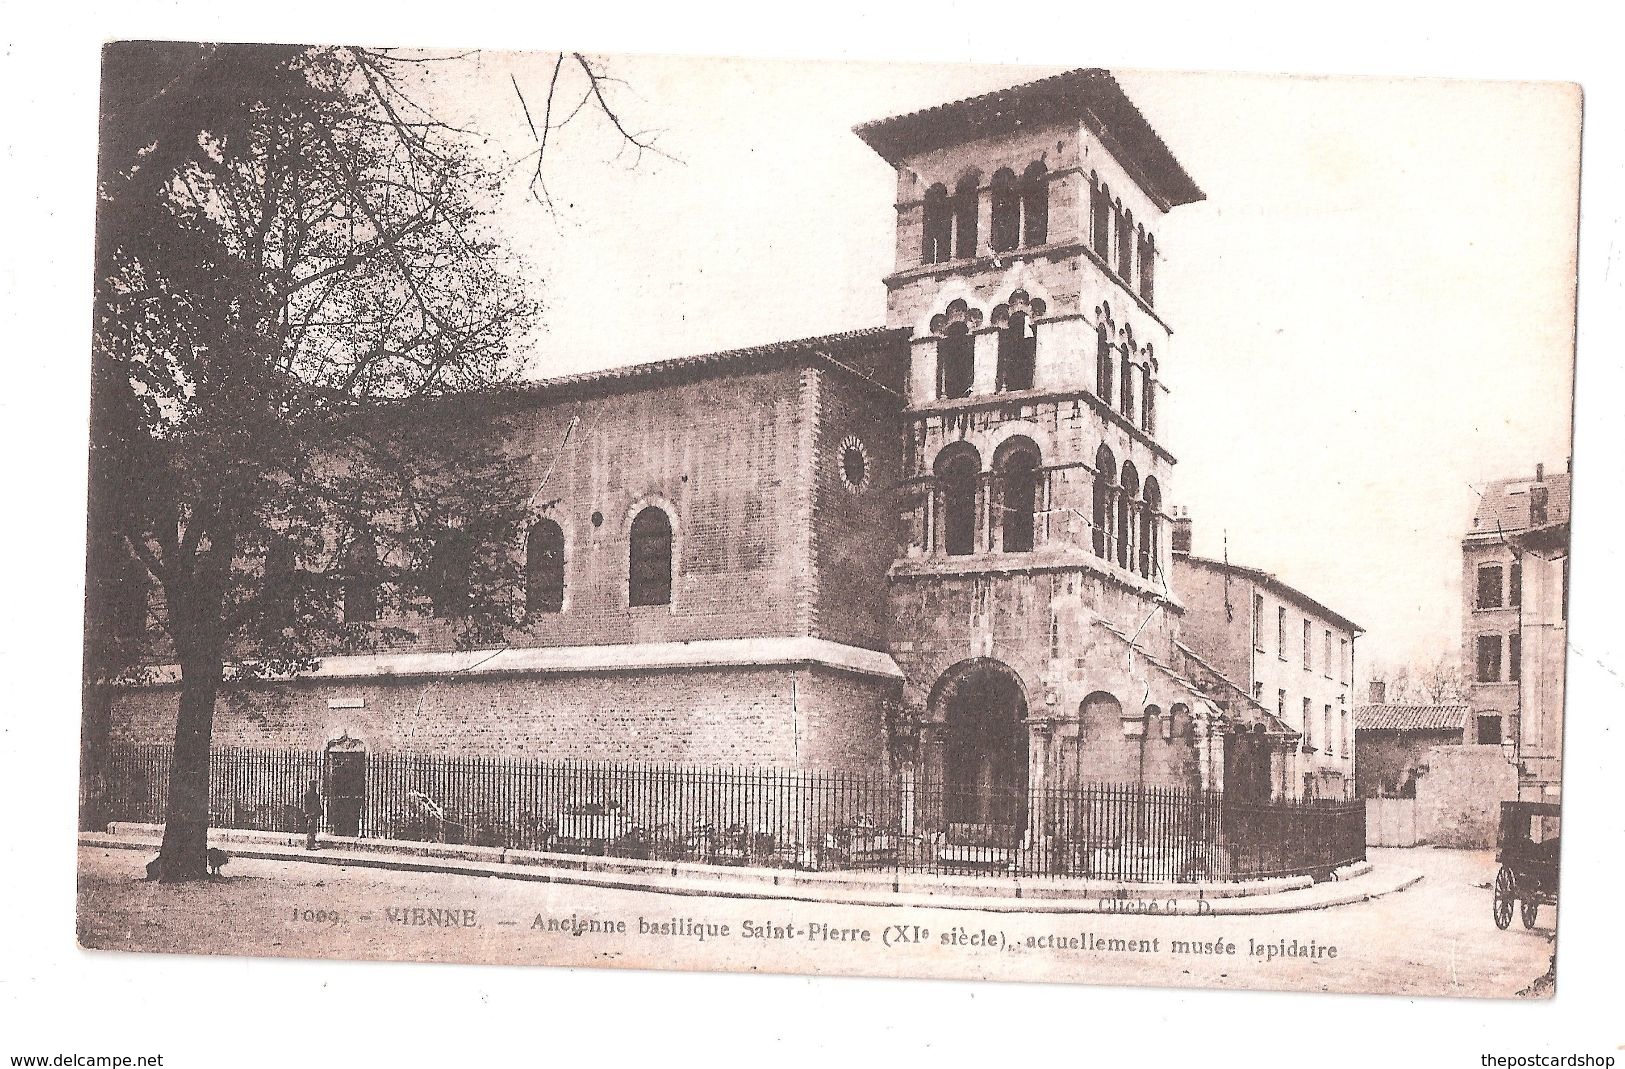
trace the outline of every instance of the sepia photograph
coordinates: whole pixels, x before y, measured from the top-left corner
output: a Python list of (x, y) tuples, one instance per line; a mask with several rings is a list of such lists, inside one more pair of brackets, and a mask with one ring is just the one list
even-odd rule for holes
[[(1549, 997), (1555, 980), (1569, 524), (1578, 94), (1572, 86), (1317, 81), (1076, 69), (1053, 72), (122, 41), (104, 49), (92, 360), (78, 938), (91, 949), (769, 970), (1504, 997)], [(786, 290), (783, 306), (739, 307), (736, 286), (766, 271)], [(802, 242), (850, 232), (853, 252), (802, 265)], [(1476, 138), (1491, 126), (1518, 141), (1516, 175)], [(801, 336), (850, 290), (860, 308), (837, 329)], [(693, 271), (651, 292), (643, 262), (658, 255)], [(1408, 122), (1381, 141), (1337, 137), (1387, 120)], [(1403, 434), (1427, 412), (1427, 465)], [(1302, 110), (1321, 122), (1290, 139), (1277, 124)], [(1493, 239), (1514, 254), (1486, 265), (1472, 248)]]
[[(905, 1057), (907, 1035), (943, 1056), (1162, 1057), (1212, 1035), (1217, 1065), (1302, 1047), (1322, 1027), (1327, 1067), (1453, 1051), (1463, 1065), (1611, 1065), (1619, 1047), (1557, 1026), (1595, 1003), (1617, 829), (1605, 781), (1620, 671), (1606, 619), (1616, 552), (1589, 540), (1571, 582), (1572, 512), (1607, 529), (1618, 445), (1587, 431), (1586, 290), (1581, 204), (1619, 176), (1592, 144), (1591, 67), (1350, 64), (1214, 62), (1184, 49), (1035, 49), (1019, 64), (948, 47), (733, 50), (727, 37), (651, 49), (640, 36), (453, 33), (409, 20), (263, 31), (124, 18), (81, 46), (77, 111), (56, 126), (62, 201), (78, 210), (49, 365), (64, 401), (8, 395), (20, 478), (53, 482), (51, 546), (68, 575), (24, 563), (6, 655), (52, 743), (6, 726), (8, 809), (53, 852), (0, 838), (7, 862), (56, 912), (16, 915), (63, 944), (0, 997), (15, 1009), (75, 990), (90, 1032), (19, 1030), (11, 1065), (423, 1064), (684, 1058)], [(1430, 1047), (1389, 1027), (1414, 1012)]]

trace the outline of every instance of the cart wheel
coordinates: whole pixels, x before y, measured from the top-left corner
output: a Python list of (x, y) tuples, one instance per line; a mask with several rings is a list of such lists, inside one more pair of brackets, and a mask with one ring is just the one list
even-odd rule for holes
[(1493, 894), (1493, 917), (1498, 928), (1504, 930), (1509, 927), (1516, 897), (1516, 880), (1510, 869), (1503, 865), (1498, 872), (1494, 883)]
[(1526, 929), (1533, 929), (1536, 923), (1539, 906), (1537, 901), (1525, 900), (1521, 906), (1521, 917), (1523, 925)]

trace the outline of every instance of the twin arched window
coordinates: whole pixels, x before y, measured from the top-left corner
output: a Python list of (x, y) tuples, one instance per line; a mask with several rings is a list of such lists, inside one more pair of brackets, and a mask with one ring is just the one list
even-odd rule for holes
[(672, 590), (673, 534), (669, 517), (662, 509), (651, 505), (638, 513), (631, 526), (629, 543), (629, 606), (670, 605)]
[[(990, 487), (993, 499), (992, 522), (996, 524), (999, 548), (1006, 552), (1026, 552), (1034, 549), (1042, 483), (1041, 459), (1037, 445), (1027, 438), (1014, 438), (1002, 445), (995, 456)], [(939, 514), (939, 543), (947, 556), (973, 555), (977, 548), (979, 497), (982, 473), (980, 456), (974, 448), (961, 442), (941, 451), (934, 466)]]
[(1048, 239), (1048, 194), (1047, 169), (1042, 162), (1036, 161), (1029, 165), (1019, 179), (1011, 168), (1002, 168), (994, 174), (991, 186), (991, 244), (995, 252), (1010, 251), (1024, 245), (1029, 247), (1045, 244)]
[(1090, 180), (1090, 246), (1097, 257), (1115, 272), (1125, 288), (1133, 289), (1148, 306), (1154, 304), (1154, 272), (1156, 253), (1154, 236), (1148, 233), (1143, 225), (1136, 224), (1131, 210), (1112, 197), (1109, 187), (1092, 174)]
[(922, 261), (928, 264), (945, 262), (952, 258), (951, 229), (952, 221), (946, 187), (939, 183), (932, 185), (926, 192), (923, 205)]

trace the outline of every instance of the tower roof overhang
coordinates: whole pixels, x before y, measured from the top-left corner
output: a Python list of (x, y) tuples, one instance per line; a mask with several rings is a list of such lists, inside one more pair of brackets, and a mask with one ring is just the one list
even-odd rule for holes
[(1028, 83), (910, 113), (860, 124), (853, 132), (894, 167), (913, 154), (978, 138), (1008, 133), (1024, 126), (1080, 122), (1101, 138), (1152, 198), (1167, 208), (1202, 201), (1206, 197), (1108, 70), (1078, 69)]

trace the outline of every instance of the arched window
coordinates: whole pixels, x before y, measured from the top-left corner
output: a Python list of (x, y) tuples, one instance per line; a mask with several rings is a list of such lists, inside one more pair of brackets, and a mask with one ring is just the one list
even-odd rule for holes
[(1027, 390), (1033, 388), (1036, 353), (1036, 336), (1031, 328), (1027, 314), (1018, 312), (1011, 315), (998, 334), (997, 387), (999, 391)]
[(960, 258), (969, 258), (977, 255), (977, 239), (979, 200), (978, 175), (968, 174), (960, 179), (952, 198), (951, 210), (955, 235), (955, 255)]
[(472, 563), (472, 547), (468, 536), (461, 529), (448, 527), (442, 530), (435, 540), (431, 555), (428, 579), (428, 587), (435, 617), (453, 617), (466, 615), (471, 605), (470, 575)]
[(1141, 426), (1148, 433), (1155, 433), (1156, 362), (1148, 346), (1145, 362), (1142, 369)]
[(1007, 168), (1002, 168), (994, 174), (991, 185), (991, 240), (994, 251), (1008, 251), (1017, 248), (1020, 242), (1020, 219), (1021, 211), (1020, 196), (1014, 172)]
[(920, 225), (920, 259), (929, 264), (939, 264), (953, 256), (953, 249), (949, 242), (949, 229), (953, 224), (948, 212), (948, 188), (939, 182), (925, 192), (925, 203)]
[(1095, 554), (1102, 558), (1109, 558), (1111, 551), (1111, 531), (1113, 524), (1113, 496), (1116, 472), (1116, 463), (1113, 452), (1103, 443), (1097, 451), (1093, 484), (1093, 503), (1092, 520), (1093, 546)]
[(1097, 362), (1096, 393), (1100, 400), (1108, 406), (1112, 405), (1113, 393), (1113, 360), (1109, 329), (1103, 321), (1097, 328)]
[(944, 398), (957, 398), (969, 396), (972, 390), (974, 379), (974, 340), (965, 323), (949, 323), (944, 329), (944, 335), (938, 340), (938, 396)]
[(1117, 505), (1117, 564), (1126, 570), (1132, 570), (1134, 563), (1134, 544), (1136, 540), (1136, 521), (1139, 504), (1137, 500), (1140, 490), (1140, 483), (1137, 470), (1131, 461), (1125, 461), (1122, 468)]
[(527, 534), (526, 551), (526, 609), (531, 614), (559, 613), (563, 607), (565, 575), (565, 545), (563, 531), (559, 524), (543, 517), (531, 525)]
[(673, 549), (672, 527), (667, 515), (660, 507), (648, 506), (638, 513), (631, 526), (629, 542), (629, 606), (656, 606), (671, 604)]
[(1039, 160), (1029, 165), (1023, 174), (1020, 195), (1023, 220), (1023, 244), (1027, 246), (1044, 245), (1048, 240), (1048, 183), (1046, 179), (1046, 166)]
[(353, 624), (375, 622), (378, 616), (377, 553), (374, 537), (368, 529), (362, 528), (354, 533), (345, 553), (341, 595), (344, 623)]
[(1119, 207), (1120, 213), (1117, 222), (1117, 273), (1125, 285), (1131, 284), (1131, 272), (1133, 248), (1134, 225), (1132, 212)]
[(1139, 237), (1138, 262), (1139, 273), (1138, 286), (1140, 295), (1147, 305), (1154, 305), (1154, 267), (1156, 254), (1154, 236), (1144, 232), (1143, 227)]
[(1138, 571), (1144, 578), (1155, 578), (1162, 573), (1161, 554), (1160, 513), (1162, 501), (1159, 483), (1154, 476), (1148, 476), (1144, 483), (1140, 516), (1138, 548), (1139, 552)]
[(1090, 209), (1092, 249), (1103, 262), (1108, 258), (1110, 246), (1111, 204), (1109, 189), (1105, 186), (1097, 183), (1092, 183)]
[(1132, 357), (1132, 344), (1122, 346), (1120, 370), (1120, 411), (1132, 423), (1135, 418), (1135, 389), (1134, 382), (1136, 372)]
[(981, 468), (980, 458), (973, 448), (947, 448), (938, 456), (935, 466), (941, 516), (941, 544), (946, 555), (968, 555), (975, 552), (976, 534), (977, 491)]
[(1001, 547), (1004, 552), (1027, 552), (1034, 548), (1038, 499), (1040, 458), (1037, 446), (1030, 439), (1018, 438), (1005, 443), (996, 456), (994, 466), (997, 475)]

